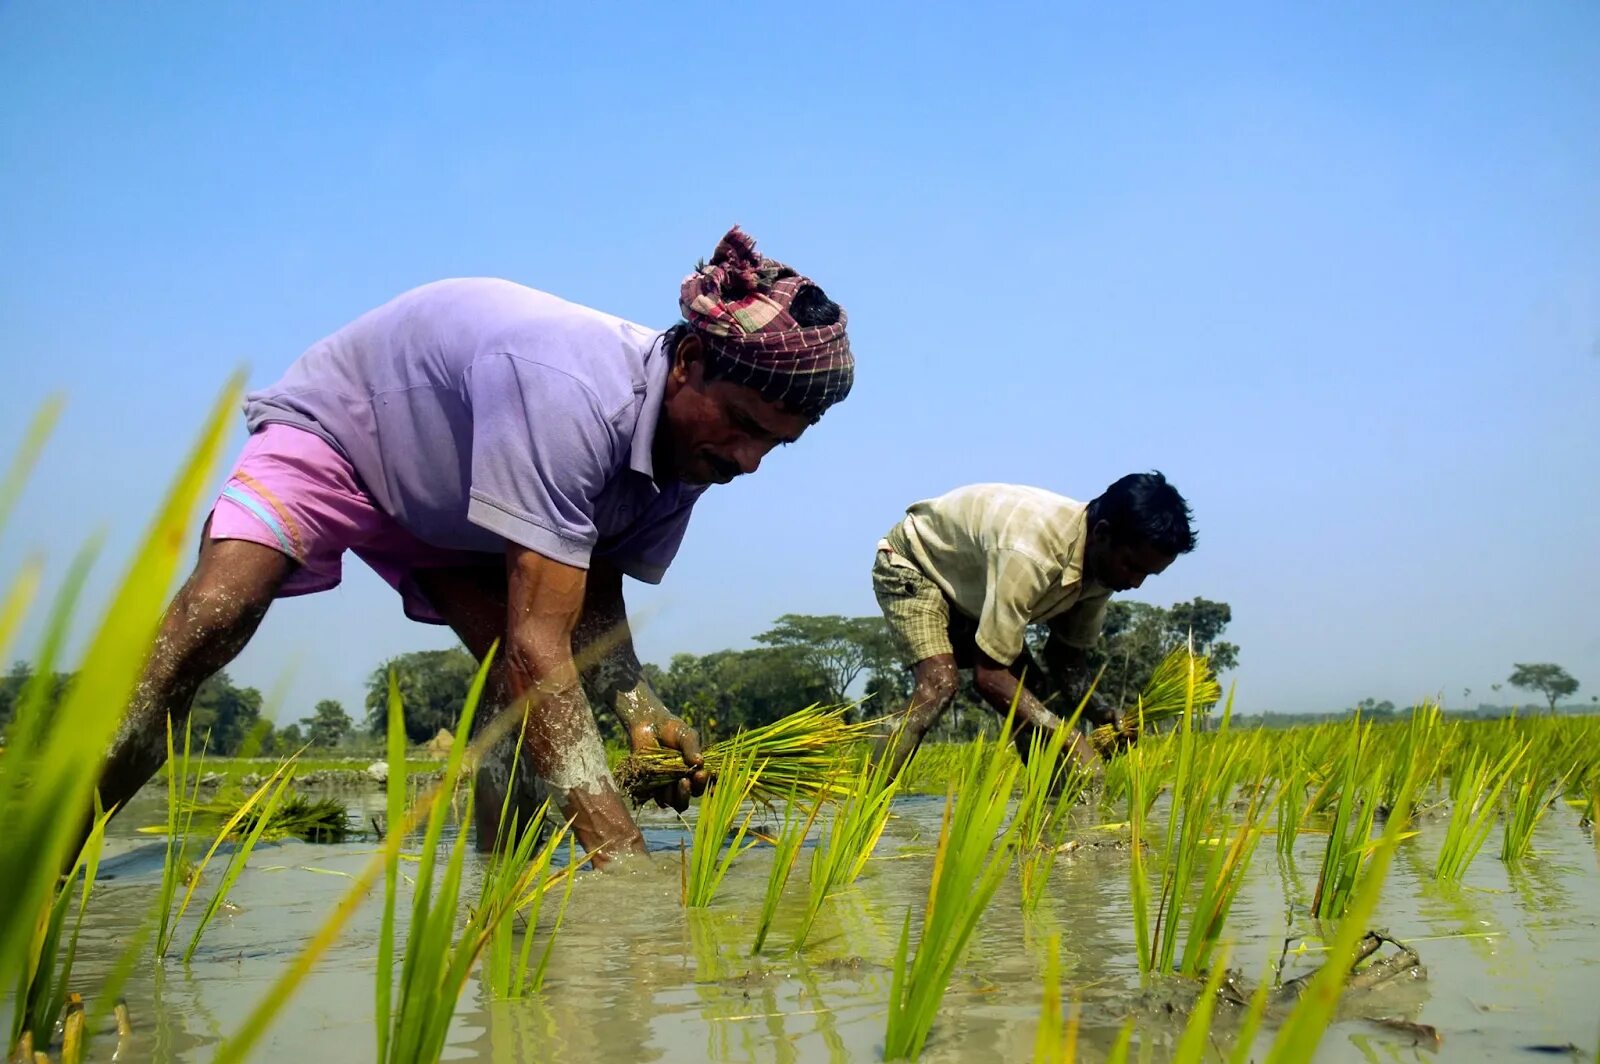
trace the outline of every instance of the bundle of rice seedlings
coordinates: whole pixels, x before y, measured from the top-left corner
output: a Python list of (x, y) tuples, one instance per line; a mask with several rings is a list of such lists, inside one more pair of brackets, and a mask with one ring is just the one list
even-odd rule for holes
[(1205, 655), (1191, 653), (1187, 645), (1181, 644), (1172, 649), (1160, 662), (1139, 696), (1134, 706), (1123, 712), (1120, 728), (1103, 724), (1090, 733), (1090, 741), (1097, 753), (1108, 759), (1118, 748), (1136, 739), (1143, 727), (1176, 719), (1184, 714), (1186, 705), (1192, 705), (1195, 712), (1204, 712), (1221, 699), (1221, 688)]
[[(882, 724), (875, 720), (852, 724), (845, 721), (848, 705), (829, 707), (814, 705), (766, 725), (739, 734), (704, 750), (704, 766), (713, 781), (736, 759), (747, 758), (761, 766), (750, 797), (764, 804), (780, 804), (792, 790), (804, 798), (840, 799), (848, 795), (850, 780), (835, 772), (839, 762), (857, 742), (880, 730)], [(659, 788), (691, 774), (678, 751), (656, 747), (626, 757), (614, 770), (618, 786), (637, 803), (643, 803)]]
[[(289, 791), (273, 810), (262, 832), (263, 840), (276, 840), (291, 837), (314, 843), (343, 842), (349, 832), (349, 821), (346, 806), (337, 799), (329, 797), (312, 799), (296, 791)], [(204, 819), (208, 823), (223, 823), (233, 818), (247, 800), (247, 796), (235, 795), (231, 797), (220, 796), (208, 802), (194, 803), (189, 808), (190, 813)], [(261, 811), (259, 807), (246, 808), (236, 825), (235, 836), (244, 836), (254, 832), (260, 821)], [(139, 829), (144, 832), (160, 833), (166, 830), (162, 827)]]

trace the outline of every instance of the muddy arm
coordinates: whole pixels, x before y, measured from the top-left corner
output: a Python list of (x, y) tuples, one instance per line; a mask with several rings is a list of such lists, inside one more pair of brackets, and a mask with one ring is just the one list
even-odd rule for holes
[(684, 811), (691, 797), (703, 794), (707, 780), (697, 732), (665, 706), (646, 678), (634, 649), (622, 591), (622, 572), (604, 562), (595, 562), (589, 570), (581, 614), (572, 637), (573, 654), (581, 669), (583, 683), (594, 699), (610, 708), (628, 737), (633, 752), (657, 745), (679, 751), (691, 774), (655, 794), (656, 802)]
[(508, 548), (507, 674), (513, 700), (527, 720), (524, 754), (562, 812), (570, 820), (580, 846), (595, 852), (598, 867), (619, 854), (644, 852), (644, 839), (625, 807), (610, 774), (594, 717), (581, 686), (573, 655), (573, 634), (583, 606), (587, 572), (550, 559), (514, 544)]

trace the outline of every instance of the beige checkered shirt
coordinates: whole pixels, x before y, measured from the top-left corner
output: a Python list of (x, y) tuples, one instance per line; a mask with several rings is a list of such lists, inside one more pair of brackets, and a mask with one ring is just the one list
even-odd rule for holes
[(975, 484), (914, 504), (879, 546), (893, 551), (896, 563), (913, 565), (939, 586), (956, 609), (977, 621), (976, 644), (986, 655), (1010, 665), (1022, 651), (1028, 624), (1050, 621), (1053, 635), (1072, 646), (1091, 647), (1098, 637), (1110, 591), (1085, 580), (1082, 569), (1086, 535), (1086, 504), (1038, 488), (1005, 484)]

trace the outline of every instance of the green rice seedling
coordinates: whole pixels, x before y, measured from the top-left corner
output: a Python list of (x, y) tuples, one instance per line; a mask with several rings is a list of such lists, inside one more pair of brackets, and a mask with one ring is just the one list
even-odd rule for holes
[[(1014, 855), (1018, 825), (1006, 822), (1009, 799), (1020, 765), (1006, 750), (1004, 738), (989, 750), (979, 741), (961, 775), (947, 790), (945, 810), (923, 915), (921, 936), (914, 956), (909, 955), (912, 912), (908, 909), (895, 956), (885, 1039), (886, 1060), (914, 1060), (920, 1056), (955, 966), (960, 960), (979, 919), (1008, 870)], [(1012, 721), (1008, 716), (1004, 733), (1009, 733)]]
[[(483, 972), (493, 994), (499, 998), (522, 998), (541, 990), (556, 936), (565, 914), (578, 865), (574, 840), (568, 835), (568, 866), (558, 874), (550, 871), (559, 839), (540, 845), (549, 804), (538, 809), (528, 830), (520, 830), (518, 815), (511, 810), (512, 791), (508, 788), (502, 798), (493, 863), (480, 891), (477, 910), (484, 913), (507, 897), (521, 899), (513, 903), (513, 913), (522, 915), (526, 928), (521, 950), (514, 952), (514, 919), (500, 920), (493, 928)], [(537, 966), (530, 969), (533, 936), (547, 891), (564, 879), (566, 888)], [(511, 775), (515, 776), (523, 747), (527, 722), (525, 717), (513, 755)]]
[(1546, 811), (1563, 789), (1571, 769), (1557, 776), (1552, 766), (1559, 763), (1537, 758), (1526, 760), (1516, 785), (1507, 793), (1503, 829), (1501, 859), (1508, 864), (1517, 864), (1526, 857), (1531, 847), (1533, 832)]
[(1358, 722), (1351, 729), (1350, 746), (1340, 773), (1339, 797), (1328, 833), (1323, 860), (1312, 904), (1312, 914), (1319, 919), (1338, 919), (1348, 907), (1370, 848), (1369, 842), (1377, 806), (1375, 773), (1369, 773), (1364, 778), (1360, 775), (1372, 725)]
[(1307, 778), (1303, 764), (1300, 759), (1291, 755), (1288, 768), (1282, 775), (1283, 782), (1277, 799), (1276, 844), (1279, 861), (1292, 866), (1306, 800)]
[(1078, 1003), (1074, 1001), (1071, 1013), (1063, 1023), (1062, 1010), (1060, 949), (1060, 934), (1051, 934), (1047, 945), (1045, 964), (1042, 980), (1043, 992), (1039, 1025), (1037, 1030), (1033, 1057), (1035, 1064), (1069, 1064), (1077, 1060), (1077, 1045), (1079, 1029)]
[[(456, 921), (467, 832), (458, 832), (439, 876), (439, 846), (449, 811), (445, 797), (452, 794), (462, 771), (466, 743), (453, 745), (441, 789), (429, 805), (422, 847), (416, 866), (413, 904), (401, 966), (398, 995), (394, 994), (392, 956), (380, 946), (377, 992), (378, 1060), (386, 1062), (437, 1061), (459, 996), (475, 956), (468, 941), (456, 945)], [(388, 745), (390, 755), (387, 802), (390, 811), (405, 806), (404, 739), (397, 686), (390, 674)], [(385, 849), (385, 898), (380, 943), (392, 941), (399, 874), (403, 816), (392, 819)], [(487, 676), (489, 654), (472, 682), (456, 734), (468, 735)], [(474, 794), (469, 789), (462, 823), (470, 823)]]
[(1458, 882), (1485, 841), (1498, 808), (1498, 799), (1510, 776), (1527, 751), (1526, 743), (1508, 750), (1495, 762), (1485, 753), (1473, 754), (1452, 773), (1450, 783), (1451, 811), (1435, 869), (1435, 880), (1441, 882)]
[(1188, 918), (1188, 929), (1180, 964), (1181, 974), (1196, 978), (1208, 968), (1233, 902), (1236, 897), (1260, 836), (1257, 820), (1263, 804), (1264, 782), (1258, 780), (1243, 816), (1231, 841), (1226, 840), (1231, 825), (1225, 817), (1219, 831), (1220, 837), (1212, 846), (1213, 855)]
[(1384, 809), (1392, 809), (1404, 779), (1414, 773), (1420, 790), (1430, 788), (1450, 750), (1449, 735), (1444, 728), (1442, 708), (1437, 701), (1424, 701), (1414, 706), (1407, 723), (1386, 725), (1383, 746), (1391, 752), (1386, 771), (1382, 775), (1378, 800)]
[[(179, 890), (191, 876), (187, 857), (193, 817), (204, 755), (203, 746), (199, 762), (191, 771), (192, 729), (192, 718), (186, 718), (181, 756), (175, 752), (172, 721), (170, 716), (166, 720), (168, 815), (162, 880), (158, 895), (155, 951), (158, 960), (167, 953), (176, 929), (177, 914), (174, 905)], [(187, 793), (192, 770), (195, 793)]]
[[(16, 1007), (13, 1011), (8, 1053), (15, 1053), (24, 1036), (29, 1034), (35, 1047), (49, 1046), (67, 1005), (69, 982), (71, 978), (83, 921), (96, 879), (109, 813), (98, 811), (88, 837), (73, 866), (48, 909), (42, 913), (16, 992)], [(60, 948), (73, 893), (72, 886), (81, 882), (73, 925), (64, 952)]]
[(1220, 985), (1225, 975), (1229, 951), (1224, 946), (1216, 964), (1212, 966), (1203, 988), (1187, 1021), (1172, 1058), (1173, 1064), (1199, 1064), (1204, 1060), (1211, 1041), (1211, 1024)]
[(1149, 810), (1145, 792), (1148, 785), (1144, 764), (1148, 751), (1148, 743), (1129, 748), (1122, 758), (1128, 769), (1129, 791), (1127, 812), (1130, 830), (1130, 872), (1129, 893), (1132, 911), (1138, 964), (1142, 979), (1147, 979), (1154, 969), (1155, 955), (1150, 922), (1150, 885), (1145, 863), (1146, 821)]
[[(846, 797), (846, 791), (835, 770), (841, 759), (849, 754), (858, 742), (880, 731), (883, 722), (874, 720), (850, 724), (844, 718), (852, 706), (824, 707), (817, 704), (714, 745), (704, 751), (704, 768), (713, 780), (723, 771), (731, 758), (747, 755), (762, 766), (752, 793), (757, 800), (776, 804), (793, 788), (809, 798), (824, 794), (836, 800)], [(640, 804), (660, 787), (685, 777), (690, 771), (677, 752), (656, 747), (625, 758), (615, 769), (618, 786)]]
[(699, 804), (688, 860), (683, 900), (686, 907), (699, 908), (709, 906), (733, 860), (755, 843), (745, 841), (756, 808), (752, 804), (741, 821), (738, 816), (755, 786), (763, 764), (756, 761), (754, 749), (736, 750), (722, 762), (719, 774)]
[[(516, 841), (509, 849), (499, 852), (480, 892), (477, 911), (487, 913), (511, 898), (511, 911), (526, 922), (521, 950), (514, 950), (515, 919), (500, 919), (493, 927), (484, 964), (484, 978), (496, 998), (522, 998), (541, 991), (557, 933), (562, 924), (579, 863), (574, 840), (564, 827), (557, 828), (555, 838), (541, 842), (548, 806), (537, 811), (530, 830), (518, 832), (517, 816), (501, 820), (510, 830), (503, 836)], [(532, 948), (544, 898), (556, 885), (565, 883), (561, 900), (537, 963), (533, 963)], [(552, 871), (551, 865), (563, 835), (568, 845), (568, 862), (564, 870)]]
[[(1202, 846), (1212, 837), (1218, 795), (1225, 796), (1231, 791), (1232, 775), (1229, 752), (1215, 745), (1208, 747), (1207, 765), (1197, 768), (1198, 742), (1193, 727), (1193, 706), (1183, 714), (1177, 735), (1178, 759), (1165, 840), (1160, 892), (1152, 935), (1155, 971), (1170, 972), (1175, 968), (1179, 925), (1184, 903), (1189, 894)], [(1221, 764), (1214, 763), (1219, 752), (1222, 756)]]
[(795, 792), (791, 792), (786, 802), (784, 820), (774, 846), (774, 856), (758, 921), (757, 931), (751, 950), (751, 956), (761, 952), (776, 916), (777, 908), (797, 860), (801, 848), (825, 801), (822, 797), (817, 797), (802, 822), (798, 817)]
[(892, 800), (900, 787), (900, 778), (891, 775), (891, 762), (886, 758), (876, 762), (863, 758), (859, 763), (845, 799), (837, 804), (811, 860), (808, 903), (792, 945), (796, 951), (803, 948), (823, 904), (833, 893), (854, 883), (864, 869), (888, 822)]
[[(85, 823), (78, 811), (88, 811), (101, 764), (155, 634), (175, 569), (187, 551), (186, 533), (195, 504), (208, 484), (238, 398), (236, 381), (223, 394), (116, 589), (101, 622), (88, 641), (79, 671), (46, 721), (38, 710), (19, 704), (0, 767), (0, 895), (0, 983), (18, 984), (37, 926), (37, 915), (50, 905), (59, 876), (81, 839)], [(0, 596), (0, 649), (7, 649), (40, 580), (39, 564), (29, 561)], [(35, 422), (0, 491), (0, 521), (10, 510), (52, 416), (48, 412)], [(46, 630), (65, 629), (68, 617), (58, 612)]]
[(222, 842), (238, 829), (247, 815), (253, 810), (259, 811), (255, 826), (246, 832), (234, 847), (216, 890), (197, 923), (183, 957), (185, 965), (191, 961), (203, 934), (227, 897), (270, 821), (292, 779), (291, 763), (285, 762), (252, 795), (219, 832), (210, 849), (195, 869), (188, 892), (178, 912), (180, 918), (203, 874)]
[(1107, 758), (1119, 747), (1135, 740), (1142, 729), (1175, 720), (1187, 712), (1204, 712), (1221, 699), (1222, 692), (1206, 656), (1193, 653), (1186, 644), (1180, 644), (1166, 654), (1137, 698), (1135, 707), (1124, 713), (1120, 727), (1101, 725), (1090, 734), (1090, 742), (1097, 751)]
[(1332, 940), (1323, 966), (1280, 1028), (1267, 1057), (1268, 1064), (1291, 1064), (1311, 1060), (1336, 1007), (1356, 954), (1358, 943), (1365, 933), (1376, 909), (1392, 857), (1408, 826), (1413, 783), (1408, 780), (1397, 795), (1397, 801), (1375, 850), (1368, 870)]
[[(243, 869), (275, 807), (288, 785), (291, 770), (290, 762), (285, 762), (243, 802), (216, 834), (205, 854), (191, 866), (187, 856), (196, 801), (193, 794), (183, 796), (190, 770), (191, 731), (186, 722), (183, 756), (174, 755), (171, 719), (166, 726), (169, 757), (168, 790), (168, 836), (158, 906), (156, 956), (163, 959), (170, 950), (179, 922), (185, 914), (205, 873), (224, 842), (235, 835), (251, 812), (261, 812), (256, 828), (244, 834), (231, 853), (218, 887), (197, 925), (182, 959), (188, 964), (203, 934)], [(196, 766), (194, 773), (198, 790), (201, 767)], [(186, 887), (181, 900), (174, 904), (180, 887)]]
[[(311, 798), (295, 790), (289, 790), (274, 808), (261, 836), (264, 841), (272, 841), (292, 837), (308, 842), (325, 843), (343, 841), (349, 833), (349, 820), (345, 804), (334, 797)], [(242, 794), (232, 798), (219, 796), (210, 801), (198, 803), (192, 809), (194, 815), (213, 827), (228, 821), (248, 797)], [(235, 828), (240, 836), (254, 831), (264, 811), (259, 806), (249, 810)], [(164, 827), (138, 829), (143, 832), (165, 832)], [(304, 764), (297, 757), (296, 763), (303, 773)]]
[(1059, 727), (1047, 734), (1034, 733), (1031, 739), (1030, 752), (1020, 771), (1020, 793), (1014, 818), (1017, 822), (1022, 905), (1025, 912), (1033, 912), (1042, 901), (1057, 857), (1070, 810), (1088, 785), (1090, 776), (1065, 754), (1067, 744), (1073, 737), (1084, 703), (1080, 703), (1077, 711)]

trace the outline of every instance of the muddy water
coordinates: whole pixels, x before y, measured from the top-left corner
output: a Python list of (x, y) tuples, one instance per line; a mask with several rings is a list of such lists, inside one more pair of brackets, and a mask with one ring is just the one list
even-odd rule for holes
[[(803, 892), (804, 856), (763, 957), (748, 954), (771, 856), (761, 847), (735, 864), (713, 909), (687, 913), (680, 907), (677, 849), (686, 832), (671, 813), (643, 815), (656, 859), (624, 874), (581, 875), (557, 941), (545, 991), (531, 1001), (492, 1001), (474, 980), (463, 997), (445, 1059), (511, 1061), (868, 1061), (880, 1059), (891, 958), (908, 903), (921, 906), (941, 800), (911, 796), (896, 803), (896, 816), (861, 884), (826, 907), (802, 959), (786, 951)], [(1600, 861), (1574, 810), (1560, 805), (1542, 823), (1527, 870), (1512, 876), (1496, 858), (1496, 833), (1459, 889), (1438, 889), (1429, 876), (1442, 822), (1428, 820), (1396, 859), (1381, 909), (1383, 926), (1420, 950), (1428, 978), (1404, 980), (1353, 1000), (1324, 1040), (1320, 1060), (1541, 1059), (1525, 1047), (1576, 1044), (1592, 1059), (1600, 1014)], [(1086, 815), (1080, 849), (1058, 861), (1042, 911), (1024, 919), (1015, 879), (1000, 888), (947, 995), (925, 1061), (1030, 1060), (1048, 935), (1061, 934), (1067, 993), (1081, 999), (1085, 1058), (1102, 1057), (1131, 1005), (1138, 1016), (1136, 1058), (1166, 1060), (1178, 1036), (1188, 996), (1180, 986), (1140, 992), (1126, 889), (1128, 860), (1115, 832), (1096, 830)], [(125, 991), (136, 1028), (117, 1060), (204, 1060), (287, 965), (372, 853), (371, 842), (334, 846), (283, 843), (259, 850), (232, 895), (240, 910), (213, 925), (192, 965), (140, 963)], [(382, 893), (368, 902), (274, 1026), (257, 1060), (362, 1061), (373, 1057), (372, 978)], [(1280, 865), (1269, 835), (1258, 850), (1229, 923), (1234, 965), (1252, 983), (1290, 934), (1311, 930), (1302, 910), (1313, 888), (1322, 839), (1306, 835), (1294, 868)], [(79, 963), (83, 985), (94, 985), (146, 911), (160, 877), (160, 847), (132, 830), (164, 816), (149, 790), (116, 824), (109, 880), (97, 892)], [(1433, 1025), (1445, 1039), (1437, 1054), (1412, 1035), (1371, 1021), (1379, 1016)], [(96, 1059), (111, 1059), (116, 1037), (100, 1034), (94, 1044)], [(1315, 965), (1315, 950), (1290, 959), (1290, 975)], [(380, 797), (357, 801), (355, 815), (379, 811)], [(1225, 1039), (1231, 1020), (1223, 1013), (1217, 1031)]]

